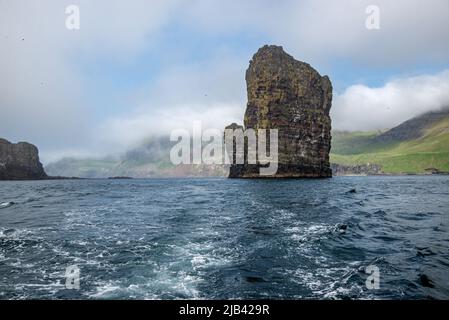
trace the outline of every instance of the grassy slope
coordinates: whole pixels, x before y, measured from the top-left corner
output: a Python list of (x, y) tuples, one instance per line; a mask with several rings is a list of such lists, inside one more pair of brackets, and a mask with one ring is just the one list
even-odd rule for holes
[(335, 133), (333, 139), (333, 147), (331, 153), (331, 162), (348, 165), (374, 163), (381, 165), (385, 173), (423, 173), (426, 168), (436, 168), (442, 171), (449, 171), (449, 119), (446, 118), (425, 131), (423, 136), (417, 139), (400, 143), (392, 143), (388, 144), (384, 143), (370, 143), (370, 139), (376, 136), (378, 133)]

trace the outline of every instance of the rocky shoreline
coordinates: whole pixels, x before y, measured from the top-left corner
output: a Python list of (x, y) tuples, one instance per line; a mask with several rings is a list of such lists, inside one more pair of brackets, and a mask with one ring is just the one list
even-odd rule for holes
[(440, 170), (433, 168), (426, 169), (426, 171), (422, 173), (406, 173), (408, 172), (400, 173), (393, 173), (383, 172), (381, 166), (376, 164), (349, 165), (346, 165), (331, 163), (331, 166), (334, 176), (418, 176), (441, 175), (449, 175), (449, 172), (440, 171)]
[(356, 175), (354, 176), (361, 175), (379, 175), (383, 174), (381, 166), (374, 164), (352, 165), (345, 165), (333, 163), (331, 165), (332, 171), (334, 176), (351, 176)]

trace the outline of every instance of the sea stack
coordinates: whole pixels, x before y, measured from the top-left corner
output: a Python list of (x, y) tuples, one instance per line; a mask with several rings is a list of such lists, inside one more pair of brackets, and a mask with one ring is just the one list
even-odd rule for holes
[(4, 139), (0, 138), (0, 180), (35, 180), (48, 178), (39, 159), (37, 147), (31, 144), (25, 142), (21, 142), (14, 144)]
[[(333, 176), (329, 161), (329, 155), (331, 144), (331, 120), (329, 115), (332, 102), (332, 85), (330, 79), (326, 76), (322, 76), (308, 64), (294, 59), (279, 46), (266, 45), (258, 50), (254, 56), (246, 73), (247, 91), (248, 101), (244, 121), (244, 129), (278, 129), (278, 169), (276, 174), (263, 178), (324, 178)], [(260, 165), (251, 165), (246, 164), (231, 164), (229, 178), (260, 178), (259, 170)], [(227, 128), (239, 128), (234, 124)], [(235, 146), (233, 152), (235, 158)]]

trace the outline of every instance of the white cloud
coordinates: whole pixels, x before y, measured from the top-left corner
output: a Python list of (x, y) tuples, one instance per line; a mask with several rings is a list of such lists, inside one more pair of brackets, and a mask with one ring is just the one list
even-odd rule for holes
[(364, 131), (391, 128), (408, 119), (426, 112), (438, 110), (449, 106), (449, 69), (436, 75), (427, 75), (393, 80), (378, 88), (372, 88), (362, 85), (355, 85), (348, 88), (340, 95), (337, 94), (334, 99), (332, 110), (333, 127), (338, 130), (347, 130), (351, 131), (356, 130)]
[(248, 61), (246, 57), (240, 57), (232, 52), (213, 54), (205, 61), (181, 64), (174, 64), (166, 68), (157, 80), (148, 85), (145, 85), (137, 90), (137, 98), (141, 100), (139, 103), (139, 108), (149, 112), (158, 107), (167, 108), (167, 105), (175, 106), (181, 104), (198, 104), (206, 106), (212, 103), (228, 103), (243, 102), (246, 98), (246, 86), (244, 74), (247, 67)]
[[(299, 2), (290, 10), (289, 18), (284, 19), (284, 29), (274, 28), (274, 32), (280, 39), (284, 39), (295, 51), (309, 59), (323, 59), (342, 57), (362, 64), (390, 66), (400, 64), (412, 64), (418, 61), (438, 59), (445, 62), (449, 57), (449, 23), (447, 16), (449, 9), (449, 2), (445, 0), (433, 0), (425, 2), (418, 0), (379, 0), (375, 1), (367, 0), (349, 0), (344, 2), (328, 0), (307, 0)], [(365, 25), (367, 15), (365, 9), (374, 3), (380, 10), (380, 30), (368, 30)], [(281, 32), (288, 29), (290, 32)]]
[(91, 142), (95, 144), (96, 152), (110, 153), (121, 152), (142, 142), (144, 138), (154, 135), (160, 136), (169, 135), (172, 130), (181, 128), (191, 130), (194, 121), (201, 121), (204, 130), (209, 128), (222, 129), (233, 122), (242, 123), (246, 104), (246, 86), (244, 78), (244, 63), (233, 58), (225, 57), (220, 54), (205, 62), (179, 66), (173, 66), (154, 84), (140, 88), (134, 98), (136, 107), (130, 112), (110, 117), (96, 127), (92, 134), (93, 138)]
[(167, 108), (158, 108), (151, 112), (143, 112), (112, 117), (90, 130), (90, 139), (84, 144), (82, 148), (71, 148), (63, 147), (45, 152), (41, 157), (41, 161), (46, 164), (53, 162), (65, 157), (84, 158), (95, 158), (118, 155), (126, 151), (141, 145), (144, 138), (155, 136), (169, 136), (172, 130), (179, 129), (185, 129), (191, 132), (193, 127), (193, 122), (200, 121), (203, 130), (212, 129), (221, 129), (233, 122), (241, 122), (243, 106), (236, 104), (232, 104), (210, 103), (212, 104), (181, 105), (167, 106)]
[(164, 109), (158, 109), (151, 113), (144, 113), (126, 117), (118, 117), (109, 119), (98, 128), (96, 136), (99, 147), (107, 151), (113, 150), (118, 151), (123, 151), (131, 147), (136, 146), (141, 143), (144, 137), (169, 135), (172, 130), (179, 129), (185, 129), (191, 132), (194, 121), (200, 121), (203, 130), (210, 129), (217, 129), (222, 130), (227, 125), (233, 122), (241, 122), (242, 117), (241, 112), (243, 109), (241, 105), (231, 104), (209, 104), (207, 105), (180, 105), (174, 106)]
[[(446, 62), (449, 58), (449, 0), (431, 0), (427, 1), (417, 0), (347, 0), (343, 1), (327, 0), (286, 0), (282, 1), (260, 0), (227, 1), (217, 0), (197, 0), (192, 2), (182, 11), (186, 14), (181, 16), (189, 25), (199, 30), (213, 34), (254, 31), (268, 34), (274, 43), (283, 45), (290, 53), (313, 64), (340, 58), (344, 58), (365, 65), (397, 66), (397, 64), (408, 65), (424, 60)], [(365, 23), (367, 18), (366, 7), (374, 4), (380, 8), (380, 30), (367, 30)]]
[[(151, 40), (157, 37), (157, 32), (167, 20), (167, 16), (175, 2), (171, 0), (157, 2), (141, 0), (135, 0), (129, 3), (124, 1), (52, 0), (43, 1), (33, 0), (1, 0), (0, 5), (0, 104), (1, 117), (0, 136), (13, 140), (26, 140), (36, 143), (41, 149), (62, 148), (72, 144), (80, 146), (91, 140), (87, 133), (92, 126), (91, 111), (102, 106), (92, 106), (92, 97), (87, 96), (89, 81), (79, 68), (78, 59), (114, 59), (118, 64), (125, 63), (144, 48), (152, 44)], [(70, 4), (77, 4), (80, 8), (81, 30), (71, 31), (65, 28), (65, 7)]]

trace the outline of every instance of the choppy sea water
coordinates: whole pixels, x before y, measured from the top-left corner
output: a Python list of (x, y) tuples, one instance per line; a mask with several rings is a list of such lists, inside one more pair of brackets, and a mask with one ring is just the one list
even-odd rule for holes
[[(0, 182), (0, 299), (160, 299), (266, 299), (449, 299), (449, 176), (408, 177), (341, 177), (325, 180), (272, 180), (183, 179), (175, 180), (96, 180)], [(66, 289), (66, 267), (77, 266), (80, 272), (80, 290)], [(379, 289), (367, 288), (366, 266), (376, 266), (379, 270)]]

